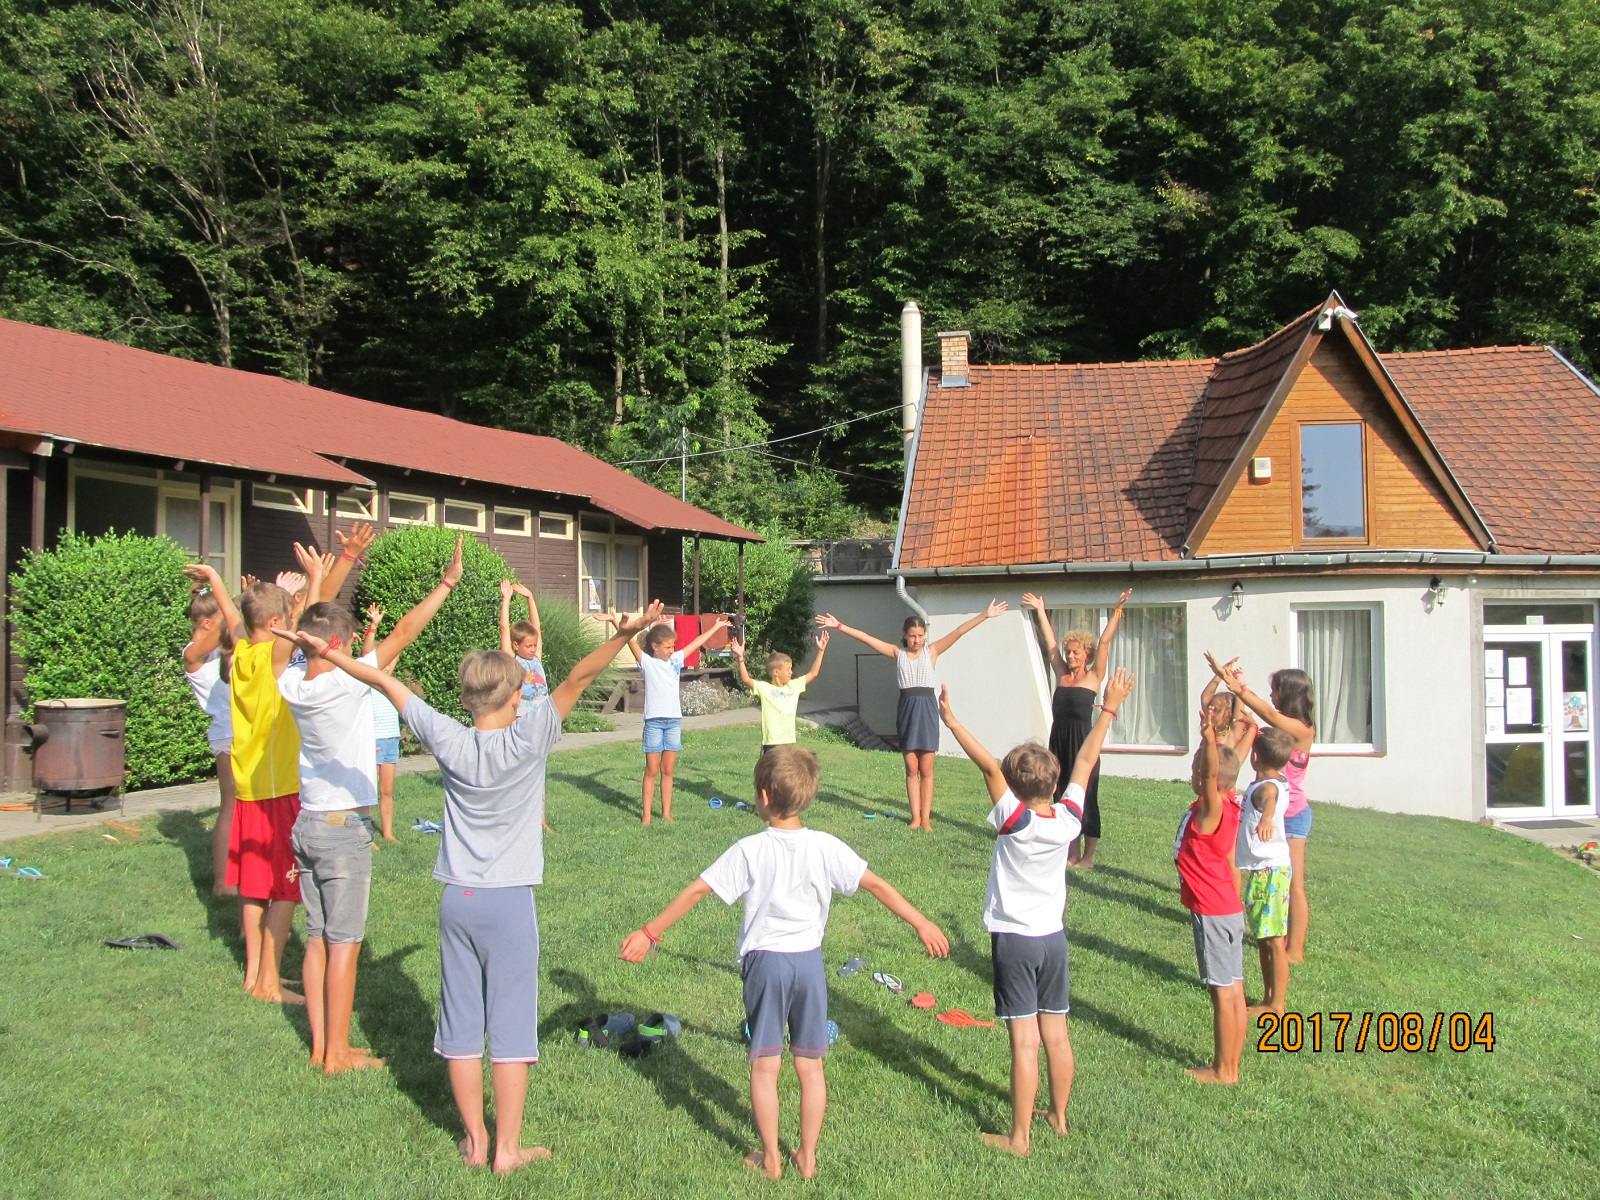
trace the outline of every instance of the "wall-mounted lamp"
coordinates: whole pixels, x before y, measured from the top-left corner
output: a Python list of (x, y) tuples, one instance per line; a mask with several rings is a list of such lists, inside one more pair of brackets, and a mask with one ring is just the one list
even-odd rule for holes
[(1230, 590), (1231, 601), (1233, 610), (1237, 611), (1242, 610), (1244, 590), (1241, 582), (1235, 581)]
[(1433, 608), (1442, 607), (1445, 602), (1447, 590), (1444, 585), (1441, 576), (1435, 575), (1429, 580), (1429, 591)]

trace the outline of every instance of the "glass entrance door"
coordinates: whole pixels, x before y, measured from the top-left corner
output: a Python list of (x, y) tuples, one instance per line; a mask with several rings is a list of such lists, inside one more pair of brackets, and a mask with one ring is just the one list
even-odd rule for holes
[(1492, 815), (1503, 817), (1550, 817), (1595, 811), (1591, 706), (1593, 675), (1590, 634), (1485, 629), (1485, 756), (1487, 775), (1487, 806)]

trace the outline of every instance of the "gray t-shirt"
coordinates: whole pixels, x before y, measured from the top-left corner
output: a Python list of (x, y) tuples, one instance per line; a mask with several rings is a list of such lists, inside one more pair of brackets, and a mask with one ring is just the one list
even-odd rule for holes
[(562, 735), (561, 718), (554, 703), (524, 703), (514, 724), (498, 730), (477, 730), (444, 716), (415, 696), (402, 709), (403, 720), (439, 763), (446, 795), (441, 842), (433, 878), (460, 886), (510, 887), (542, 884), (542, 821), (544, 812), (546, 763), (549, 752)]

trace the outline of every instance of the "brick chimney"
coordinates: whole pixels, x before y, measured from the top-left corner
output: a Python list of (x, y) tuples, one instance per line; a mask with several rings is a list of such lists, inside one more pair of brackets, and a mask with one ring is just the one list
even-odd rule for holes
[(938, 332), (941, 350), (941, 387), (968, 387), (968, 351), (969, 331)]

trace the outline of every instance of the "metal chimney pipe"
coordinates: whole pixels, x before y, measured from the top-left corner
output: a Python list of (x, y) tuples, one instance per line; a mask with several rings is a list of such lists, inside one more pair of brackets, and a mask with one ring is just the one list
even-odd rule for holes
[(909, 473), (913, 438), (916, 432), (917, 414), (923, 377), (922, 354), (922, 318), (920, 309), (915, 301), (907, 301), (903, 307), (901, 317), (902, 361), (902, 414), (901, 419), (905, 470)]

